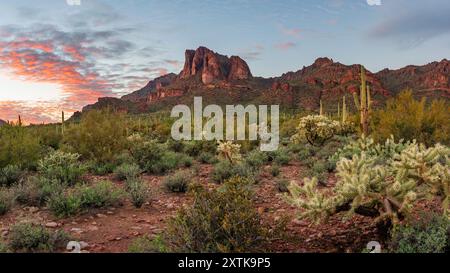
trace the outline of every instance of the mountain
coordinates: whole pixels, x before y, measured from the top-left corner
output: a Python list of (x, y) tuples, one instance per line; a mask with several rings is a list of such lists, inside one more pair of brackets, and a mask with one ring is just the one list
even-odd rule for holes
[[(100, 98), (97, 103), (84, 107), (82, 112), (107, 107), (132, 113), (139, 113), (160, 110), (176, 104), (191, 104), (193, 96), (202, 96), (205, 103), (228, 104), (245, 103), (268, 104), (279, 104), (283, 107), (292, 108), (317, 109), (320, 101), (324, 102), (326, 110), (336, 110), (338, 101), (345, 95), (351, 100), (351, 93), (358, 92), (360, 84), (360, 64), (345, 65), (328, 58), (319, 58), (312, 64), (294, 72), (288, 72), (278, 77), (270, 78), (254, 77), (245, 61), (237, 56), (228, 57), (215, 52), (205, 47), (200, 47), (195, 50), (186, 50), (183, 70), (178, 74), (171, 73), (150, 81), (145, 87), (120, 98)], [(368, 84), (370, 85), (375, 105), (381, 105), (390, 97), (407, 88), (411, 88), (416, 96), (423, 96), (450, 99), (450, 62), (445, 59), (439, 62), (435, 62), (422, 66), (409, 66), (395, 70), (384, 69), (376, 74), (366, 70)]]
[(0, 126), (2, 126), (6, 124), (7, 124), (7, 122), (3, 120), (0, 119)]
[(450, 98), (450, 61), (444, 59), (439, 62), (433, 62), (423, 66), (416, 66), (412, 65), (396, 70), (385, 69), (375, 74), (375, 76), (382, 82), (386, 89), (391, 90), (396, 93), (407, 88), (410, 88), (414, 90), (416, 96), (438, 97), (442, 97)]

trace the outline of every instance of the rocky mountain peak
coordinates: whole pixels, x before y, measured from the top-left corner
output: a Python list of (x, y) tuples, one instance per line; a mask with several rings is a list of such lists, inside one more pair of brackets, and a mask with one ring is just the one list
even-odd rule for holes
[(248, 79), (252, 77), (250, 70), (246, 62), (237, 56), (228, 57), (217, 53), (205, 47), (200, 47), (196, 50), (186, 50), (185, 55), (185, 62), (184, 67), (179, 76), (181, 79), (185, 79), (193, 77), (197, 77), (201, 80), (203, 84), (209, 84), (215, 81), (228, 81)]

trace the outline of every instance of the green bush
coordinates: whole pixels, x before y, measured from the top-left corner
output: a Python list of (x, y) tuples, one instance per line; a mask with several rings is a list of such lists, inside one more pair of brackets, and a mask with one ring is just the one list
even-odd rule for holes
[(256, 177), (259, 171), (260, 170), (255, 170), (244, 163), (238, 163), (234, 164), (226, 160), (222, 160), (215, 164), (211, 176), (212, 180), (216, 183), (222, 183), (226, 180), (230, 179), (234, 176), (239, 176), (244, 177), (249, 179), (253, 179), (254, 183), (256, 181)]
[(199, 156), (202, 152), (205, 152), (215, 154), (217, 147), (217, 146), (216, 142), (212, 141), (187, 141), (189, 142), (184, 142), (184, 153), (185, 153), (192, 157), (195, 157)]
[(81, 212), (82, 208), (82, 201), (78, 195), (70, 194), (66, 194), (63, 192), (58, 192), (51, 195), (48, 200), (47, 205), (50, 210), (55, 216), (63, 218), (72, 216), (76, 215)]
[(43, 159), (39, 161), (38, 168), (39, 173), (43, 176), (49, 179), (55, 179), (60, 181), (61, 183), (69, 185), (73, 185), (80, 181), (81, 176), (84, 174), (85, 170), (81, 163), (79, 161), (79, 155), (77, 154), (66, 153), (61, 151), (55, 151)]
[(5, 214), (10, 210), (14, 203), (14, 197), (12, 191), (9, 189), (0, 188), (0, 215), (4, 215)]
[(39, 139), (31, 134), (28, 128), (16, 126), (2, 126), (0, 129), (0, 168), (3, 168), (9, 165), (13, 165), (18, 166), (22, 169), (36, 169), (37, 163), (43, 152), (43, 149), (39, 142)]
[(401, 93), (395, 98), (388, 101), (385, 109), (378, 110), (374, 114), (372, 129), (372, 135), (376, 142), (383, 142), (392, 135), (397, 139), (416, 140), (429, 146), (437, 143), (450, 144), (450, 111), (450, 104), (446, 101), (439, 101), (435, 100), (431, 104), (427, 104), (425, 98), (419, 101), (414, 99), (412, 91), (408, 90)]
[(245, 159), (244, 158), (244, 163), (248, 165), (250, 167), (256, 169), (260, 168), (262, 166), (268, 162), (269, 158), (267, 154), (267, 153), (256, 150), (254, 150), (247, 154), (247, 155)]
[(123, 163), (115, 169), (115, 173), (116, 177), (120, 180), (125, 180), (134, 179), (138, 177), (141, 173), (142, 172), (138, 165), (134, 163)]
[(8, 187), (18, 182), (20, 179), (23, 173), (19, 166), (13, 165), (8, 165), (0, 170), (0, 187), (2, 186), (6, 186)]
[(123, 195), (122, 191), (115, 188), (114, 184), (109, 181), (100, 181), (91, 186), (82, 186), (77, 189), (77, 194), (81, 200), (81, 204), (83, 208), (100, 208), (104, 207), (117, 205), (120, 201)]
[(128, 143), (126, 134), (127, 122), (124, 114), (114, 112), (109, 109), (103, 110), (92, 110), (84, 113), (79, 124), (75, 123), (67, 126), (63, 141), (63, 148), (68, 151), (73, 153), (77, 153), (81, 155), (82, 159), (93, 160), (103, 163), (109, 162), (113, 162), (116, 155), (120, 153), (127, 148)]
[(260, 217), (252, 203), (252, 192), (248, 180), (236, 177), (226, 182), (217, 190), (209, 191), (198, 185), (192, 187), (192, 193), (194, 198), (194, 202), (189, 208), (181, 208), (177, 213), (176, 217), (172, 218), (168, 225), (167, 234), (168, 240), (176, 252), (190, 252), (209, 253), (222, 252), (224, 253), (231, 252), (235, 253), (261, 251), (264, 245), (268, 240), (268, 229), (261, 222)]
[(148, 199), (149, 195), (149, 189), (146, 184), (142, 181), (138, 179), (134, 178), (135, 179), (127, 180), (127, 190), (130, 196), (132, 204), (137, 208), (141, 208), (145, 203)]
[(206, 152), (202, 152), (198, 157), (198, 159), (201, 163), (206, 164), (214, 164), (218, 162), (218, 160), (214, 153)]
[(417, 220), (408, 225), (408, 224), (398, 226), (393, 230), (390, 245), (390, 251), (397, 253), (443, 253), (450, 249), (450, 221), (448, 217), (434, 214), (424, 214), (420, 220)]
[(154, 238), (150, 238), (150, 237), (146, 235), (133, 240), (128, 249), (129, 254), (130, 253), (168, 253), (169, 251), (163, 238), (161, 235), (155, 236)]
[(60, 217), (66, 217), (75, 215), (92, 208), (99, 208), (116, 205), (120, 202), (123, 195), (123, 191), (115, 189), (112, 183), (108, 181), (101, 181), (91, 186), (84, 185), (78, 187), (72, 191), (60, 192), (52, 194), (48, 200), (48, 206), (55, 216)]
[(64, 247), (69, 240), (67, 235), (61, 231), (51, 232), (41, 226), (37, 226), (27, 223), (13, 225), (11, 229), (10, 236), (10, 240), (9, 247), (15, 252), (53, 252), (59, 249)]
[(288, 165), (291, 159), (291, 156), (286, 148), (282, 147), (277, 150), (272, 152), (269, 152), (269, 160), (277, 164), (282, 166), (284, 165)]
[(117, 166), (114, 162), (98, 162), (94, 160), (91, 160), (87, 162), (86, 167), (89, 172), (95, 175), (103, 176), (109, 174), (113, 172)]
[(192, 174), (188, 171), (178, 171), (178, 172), (165, 178), (163, 182), (164, 186), (168, 191), (173, 192), (183, 193), (187, 191), (192, 178)]
[(181, 167), (190, 167), (193, 162), (192, 158), (185, 154), (168, 151), (166, 144), (161, 144), (155, 141), (150, 141), (140, 140), (135, 142), (131, 150), (131, 154), (142, 169), (150, 173), (159, 174), (163, 174), (171, 170)]
[(21, 183), (17, 184), (13, 189), (16, 202), (23, 205), (34, 206), (43, 206), (51, 195), (55, 193), (62, 192), (65, 187), (57, 180), (53, 180), (42, 177), (31, 176)]

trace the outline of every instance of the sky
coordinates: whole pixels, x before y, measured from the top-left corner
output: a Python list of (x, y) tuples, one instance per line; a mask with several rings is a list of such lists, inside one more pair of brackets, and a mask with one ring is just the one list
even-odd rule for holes
[(79, 0), (80, 5), (76, 5), (77, 0), (3, 0), (0, 4), (0, 120), (16, 120), (19, 114), (26, 123), (54, 122), (60, 120), (61, 110), (70, 113), (96, 101), (98, 97), (111, 96), (117, 97), (139, 89), (152, 79), (170, 72), (179, 73), (183, 67), (185, 50), (205, 46), (224, 55), (238, 55), (247, 61), (254, 76), (272, 77), (310, 65), (317, 57), (328, 57), (345, 64), (363, 63), (372, 73), (385, 68), (395, 69), (411, 64), (420, 65), (450, 57), (450, 0), (285, 0), (281, 1), (253, 0)]

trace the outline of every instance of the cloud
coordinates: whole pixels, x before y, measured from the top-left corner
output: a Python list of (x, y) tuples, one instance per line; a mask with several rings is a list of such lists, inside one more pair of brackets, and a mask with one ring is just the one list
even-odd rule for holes
[(259, 60), (265, 48), (263, 45), (258, 44), (251, 47), (239, 49), (238, 51), (238, 55), (247, 61)]
[(450, 2), (446, 0), (430, 0), (426, 1), (414, 0), (396, 0), (398, 1), (387, 2), (380, 8), (378, 23), (370, 29), (369, 36), (374, 39), (391, 41), (398, 44), (402, 48), (410, 48), (418, 46), (430, 39), (443, 35), (448, 35), (450, 32)]
[(280, 31), (285, 35), (290, 36), (296, 38), (300, 38), (301, 29), (297, 28), (291, 28), (293, 29), (286, 28), (284, 28)]
[(382, 1), (380, 0), (367, 0), (367, 4), (371, 6), (378, 6), (382, 5)]
[(275, 45), (275, 48), (277, 48), (284, 51), (288, 50), (296, 46), (297, 45), (293, 42), (287, 42), (283, 43), (280, 43)]
[[(8, 102), (9, 108), (5, 105), (5, 101), (1, 101), (0, 117), (6, 119), (16, 116), (18, 112), (25, 113), (35, 122), (39, 120), (46, 121), (53, 117), (58, 118), (50, 113), (56, 110), (56, 115), (63, 109), (68, 112), (78, 110), (87, 104), (95, 102), (98, 97), (115, 96), (136, 90), (146, 84), (151, 78), (167, 74), (168, 70), (165, 66), (179, 66), (178, 62), (173, 60), (151, 61), (147, 59), (153, 57), (158, 50), (149, 46), (140, 48), (126, 39), (124, 34), (133, 30), (113, 28), (99, 31), (91, 30), (62, 30), (52, 24), (37, 24), (26, 27), (12, 25), (0, 26), (0, 68), (18, 79), (29, 82), (44, 83), (50, 83), (61, 87), (64, 94), (62, 101), (54, 102), (52, 107), (49, 102), (40, 102), (31, 106), (24, 101), (20, 102)], [(132, 59), (139, 55), (139, 60)], [(34, 111), (44, 111), (38, 114)], [(38, 105), (47, 105), (44, 108)]]

